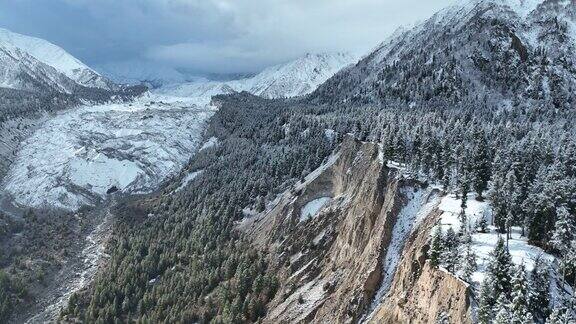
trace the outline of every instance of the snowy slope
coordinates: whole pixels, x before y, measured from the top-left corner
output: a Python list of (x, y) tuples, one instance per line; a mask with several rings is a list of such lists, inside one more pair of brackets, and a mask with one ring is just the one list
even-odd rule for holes
[[(370, 102), (377, 103), (401, 100), (413, 107), (431, 100), (458, 101), (481, 94), (489, 94), (490, 99), (496, 102), (502, 102), (519, 96), (536, 100), (543, 99), (561, 101), (564, 96), (571, 100), (563, 100), (565, 107), (575, 100), (570, 89), (576, 86), (573, 67), (576, 62), (576, 2), (567, 0), (464, 0), (439, 12), (424, 22), (408, 30), (400, 30), (352, 67), (344, 70), (319, 87), (312, 97), (319, 102)], [(547, 80), (554, 80), (556, 87), (547, 87)], [(547, 54), (543, 55), (541, 49), (545, 49)]]
[[(513, 227), (511, 237), (506, 244), (512, 258), (512, 262), (517, 265), (524, 264), (528, 272), (533, 270), (536, 259), (540, 259), (548, 265), (551, 278), (550, 288), (553, 306), (565, 305), (570, 301), (571, 288), (562, 281), (556, 258), (540, 248), (529, 244), (527, 238), (522, 235), (521, 228)], [(472, 275), (472, 283), (478, 288), (485, 277), (492, 253), (500, 236), (505, 239), (505, 235), (498, 233), (494, 226), (488, 226), (487, 233), (473, 232), (471, 248), (477, 257), (478, 268)], [(438, 207), (442, 212), (440, 225), (444, 233), (451, 227), (457, 234), (462, 226), (458, 215), (461, 211), (461, 199), (457, 199), (451, 195), (443, 197)], [(492, 221), (492, 212), (489, 199), (482, 202), (477, 201), (475, 194), (468, 194), (466, 214), (470, 229), (484, 217), (490, 225)]]
[(4, 189), (18, 204), (36, 207), (48, 206), (74, 210), (84, 205), (91, 205), (100, 198), (104, 198), (113, 186), (123, 192), (142, 193), (155, 189), (161, 181), (179, 171), (201, 144), (201, 135), (206, 121), (214, 112), (208, 107), (201, 108), (186, 102), (161, 103), (143, 99), (132, 103), (88, 106), (66, 112), (49, 121), (22, 144), (22, 148), (4, 181)]
[(254, 77), (224, 82), (212, 81), (201, 81), (163, 87), (157, 92), (182, 97), (191, 97), (201, 99), (202, 102), (209, 102), (211, 97), (218, 94), (224, 94), (245, 91), (267, 98), (295, 97), (307, 94), (313, 91), (321, 84), (344, 67), (354, 62), (355, 57), (346, 53), (338, 53), (334, 54), (309, 54), (290, 62), (267, 68)]
[(73, 92), (76, 83), (50, 66), (44, 64), (25, 52), (10, 44), (0, 44), (0, 87), (13, 89), (34, 91), (45, 90), (68, 93)]
[[(0, 52), (2, 52), (2, 57), (0, 57), (0, 68), (3, 72), (0, 81), (2, 86), (15, 88), (19, 89), (23, 88), (22, 82), (31, 81), (26, 79), (26, 74), (32, 75), (34, 79), (39, 78), (39, 75), (45, 74), (45, 77), (57, 83), (59, 81), (55, 79), (62, 77), (56, 76), (59, 72), (74, 82), (87, 87), (101, 88), (108, 89), (109, 85), (107, 80), (61, 48), (45, 40), (16, 33), (0, 28)], [(55, 71), (50, 71), (46, 66), (53, 68)], [(17, 80), (18, 75), (25, 80)]]
[(294, 97), (303, 95), (314, 91), (317, 87), (335, 74), (344, 67), (354, 62), (355, 57), (347, 53), (325, 54), (307, 54), (303, 57), (287, 63), (267, 68), (263, 71), (254, 77), (246, 80), (238, 85), (238, 88), (266, 98)]

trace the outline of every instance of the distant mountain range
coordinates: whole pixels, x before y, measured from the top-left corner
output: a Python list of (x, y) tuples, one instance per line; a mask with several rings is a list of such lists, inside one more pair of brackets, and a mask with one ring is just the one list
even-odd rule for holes
[(267, 68), (253, 77), (229, 81), (198, 81), (164, 86), (158, 90), (159, 93), (182, 97), (198, 98), (201, 102), (208, 102), (213, 95), (245, 91), (266, 98), (294, 97), (304, 95), (313, 91), (321, 84), (345, 67), (355, 62), (355, 56), (347, 53), (322, 53), (320, 54), (308, 54), (292, 61)]

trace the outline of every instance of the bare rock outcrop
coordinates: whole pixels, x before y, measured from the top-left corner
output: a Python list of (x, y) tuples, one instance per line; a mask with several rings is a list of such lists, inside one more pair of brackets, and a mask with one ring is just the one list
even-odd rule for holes
[[(307, 176), (304, 182), (277, 198), (274, 204), (265, 211), (239, 224), (239, 228), (258, 246), (269, 253), (271, 263), (280, 277), (281, 287), (275, 298), (269, 305), (265, 323), (295, 323), (302, 322), (325, 323), (355, 323), (365, 319), (365, 315), (373, 304), (374, 297), (383, 280), (383, 260), (392, 245), (393, 231), (399, 218), (412, 211), (404, 210), (416, 192), (423, 192), (422, 185), (416, 181), (403, 177), (401, 171), (385, 164), (379, 157), (378, 145), (358, 141), (349, 136), (344, 140), (338, 153), (330, 157), (324, 165)], [(444, 310), (444, 297), (436, 294), (438, 288), (426, 285), (441, 285), (446, 292), (466, 299), (466, 290), (459, 287), (457, 279), (426, 266), (424, 255), (427, 242), (427, 231), (435, 219), (426, 215), (423, 232), (410, 227), (400, 229), (411, 232), (403, 250), (408, 254), (400, 256), (399, 269), (385, 303), (379, 303), (373, 314), (374, 321), (403, 322), (413, 315), (397, 304), (403, 297), (409, 307), (436, 303)], [(328, 202), (308, 217), (302, 213), (319, 198)], [(427, 322), (423, 316), (418, 315), (416, 322)], [(450, 280), (454, 281), (454, 290), (448, 288)], [(401, 294), (404, 288), (412, 290)]]
[(440, 216), (440, 212), (436, 209), (431, 213), (409, 239), (402, 254), (402, 258), (397, 268), (390, 291), (375, 311), (369, 323), (435, 323), (440, 315), (444, 313), (451, 323), (472, 323), (470, 304), (470, 293), (468, 285), (445, 270), (432, 268), (426, 258), (426, 252), (429, 248), (428, 243), (431, 230)]

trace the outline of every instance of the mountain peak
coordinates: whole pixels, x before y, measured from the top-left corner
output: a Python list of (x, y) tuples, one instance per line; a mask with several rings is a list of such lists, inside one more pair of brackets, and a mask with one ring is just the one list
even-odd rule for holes
[[(19, 34), (0, 27), (0, 49), (11, 53), (18, 56), (27, 55), (27, 59), (18, 59), (18, 65), (28, 62), (31, 65), (33, 60), (50, 67), (62, 74), (66, 77), (82, 86), (109, 89), (109, 82), (93, 70), (58, 46), (39, 38)], [(10, 84), (17, 87), (18, 81), (14, 80), (6, 80), (2, 83), (6, 85)], [(13, 75), (19, 75), (20, 73), (15, 71)], [(16, 68), (8, 66), (4, 68)], [(28, 69), (32, 68), (28, 65)]]

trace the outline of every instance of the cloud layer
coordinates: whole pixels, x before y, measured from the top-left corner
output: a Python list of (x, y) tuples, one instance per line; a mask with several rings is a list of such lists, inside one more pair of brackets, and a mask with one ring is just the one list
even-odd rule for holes
[(0, 2), (0, 26), (14, 31), (47, 39), (63, 47), (87, 63), (95, 65), (117, 61), (136, 60), (146, 60), (169, 66), (205, 73), (231, 73), (256, 71), (265, 66), (287, 60), (307, 52), (340, 51), (365, 52), (381, 41), (396, 28), (426, 18), (439, 9), (457, 0), (267, 0), (53, 0), (49, 1), (29, 0), (8, 0)]

